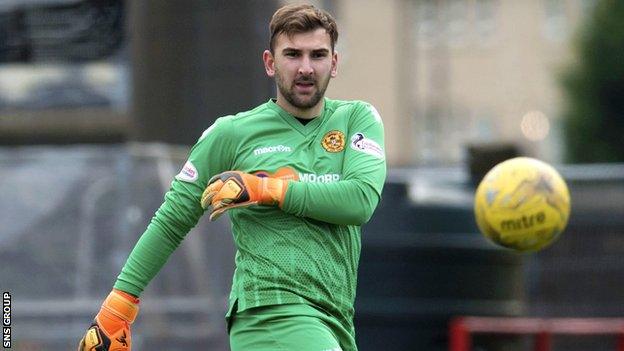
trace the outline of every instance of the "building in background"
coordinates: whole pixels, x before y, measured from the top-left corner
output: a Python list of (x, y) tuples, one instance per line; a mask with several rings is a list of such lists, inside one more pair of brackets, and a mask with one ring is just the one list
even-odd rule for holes
[(5, 0), (0, 3), (0, 145), (56, 143), (80, 143), (117, 142), (125, 140), (129, 116), (131, 75), (128, 51), (128, 38), (125, 28), (127, 15), (123, 0), (95, 1), (60, 0), (56, 1), (26, 0)]
[(330, 3), (340, 24), (339, 51), (341, 55), (339, 74), (328, 90), (330, 96), (349, 99), (354, 98), (363, 99), (374, 103), (385, 121), (389, 159), (391, 165), (428, 164), (456, 164), (464, 159), (464, 149), (467, 144), (489, 142), (511, 142), (519, 144), (527, 153), (554, 162), (560, 161), (562, 150), (560, 121), (561, 97), (557, 80), (560, 72), (573, 58), (572, 51), (574, 36), (585, 15), (591, 10), (594, 0), (366, 0), (342, 0), (338, 1), (316, 1), (320, 7)]
[[(561, 98), (557, 81), (558, 74), (573, 58), (571, 47), (576, 30), (596, 0), (319, 0), (311, 2), (332, 12), (338, 18), (340, 35), (337, 49), (340, 53), (339, 74), (328, 90), (329, 97), (344, 99), (361, 99), (374, 103), (386, 122), (388, 163), (393, 166), (414, 165), (456, 164), (464, 160), (464, 149), (467, 144), (489, 142), (513, 142), (522, 145), (527, 153), (555, 162), (561, 160), (560, 123)], [(138, 53), (127, 50), (129, 42), (142, 36), (123, 35), (121, 23), (154, 16), (140, 17), (141, 2), (133, 2), (122, 11), (123, 1), (94, 2), (84, 1), (5, 1), (0, 8), (0, 29), (4, 38), (0, 71), (0, 139), (3, 144), (53, 142), (96, 142), (129, 140), (133, 117), (152, 115), (136, 107), (154, 106), (143, 99), (137, 105), (136, 96), (153, 96), (140, 93), (152, 83), (133, 82), (132, 77), (155, 65), (129, 61)], [(178, 75), (188, 75), (191, 82), (185, 89), (197, 87), (199, 102), (176, 100), (171, 103), (193, 105), (187, 112), (199, 119), (214, 119), (218, 113), (237, 110), (231, 100), (216, 99), (220, 111), (200, 113), (217, 105), (205, 102), (214, 83), (239, 92), (240, 79), (209, 73), (214, 65), (206, 63), (176, 67)], [(260, 54), (254, 48), (235, 70), (227, 69), (236, 76), (252, 77), (255, 87), (247, 104), (240, 102), (240, 106), (252, 106), (272, 91), (269, 78), (262, 82)], [(272, 11), (248, 22), (258, 38), (268, 35), (266, 24)], [(199, 11), (179, 11), (195, 20), (222, 5), (192, 3)], [(212, 52), (194, 41), (180, 40), (186, 49), (178, 51), (179, 55)], [(205, 37), (216, 31), (198, 26), (198, 37)], [(84, 54), (102, 52), (102, 59), (91, 59)], [(179, 31), (187, 37), (193, 28), (181, 26)], [(225, 41), (235, 33), (226, 31), (220, 37)], [(194, 66), (207, 75), (190, 74)], [(103, 47), (96, 38), (109, 38)], [(188, 122), (187, 127), (206, 124)], [(172, 136), (176, 140), (189, 139), (181, 136)], [(258, 1), (245, 6), (261, 6)], [(260, 47), (266, 44), (254, 39)]]
[(217, 117), (254, 106), (267, 100), (272, 92), (271, 83), (264, 73), (261, 56), (268, 40), (267, 20), (277, 7), (276, 1), (208, 1), (194, 0), (181, 3), (164, 0), (108, 0), (104, 1), (84, 0), (0, 0), (0, 145), (35, 144), (115, 143), (131, 141), (192, 145)]

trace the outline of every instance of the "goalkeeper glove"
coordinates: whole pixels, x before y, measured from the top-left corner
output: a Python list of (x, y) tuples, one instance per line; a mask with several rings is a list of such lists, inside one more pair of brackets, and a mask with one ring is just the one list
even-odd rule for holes
[(264, 205), (281, 206), (285, 196), (289, 181), (271, 177), (262, 177), (238, 171), (227, 171), (213, 177), (209, 180), (208, 185), (202, 195), (201, 202), (202, 207), (206, 209), (212, 204), (212, 211), (210, 217), (210, 221), (214, 220), (227, 210), (238, 207), (257, 205)]
[(134, 320), (138, 312), (138, 308), (139, 299), (129, 294), (119, 290), (113, 289), (103, 303), (101, 309), (79, 344), (78, 351), (127, 351), (131, 350), (131, 340), (130, 325)]

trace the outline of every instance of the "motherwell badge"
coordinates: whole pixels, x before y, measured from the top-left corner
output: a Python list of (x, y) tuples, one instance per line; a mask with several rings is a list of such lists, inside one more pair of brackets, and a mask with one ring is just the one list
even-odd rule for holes
[(324, 146), (322, 148), (330, 152), (339, 152), (344, 150), (345, 142), (344, 133), (338, 130), (333, 130), (324, 134), (323, 139), (320, 144)]
[(329, 152), (335, 153), (339, 152), (343, 150), (345, 146), (345, 138), (344, 133), (338, 130), (333, 130), (326, 133), (322, 139), (321, 143), (324, 149)]

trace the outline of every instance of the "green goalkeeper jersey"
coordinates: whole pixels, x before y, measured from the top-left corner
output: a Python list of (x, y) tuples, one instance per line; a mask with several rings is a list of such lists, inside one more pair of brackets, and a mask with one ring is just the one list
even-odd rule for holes
[(236, 249), (236, 265), (230, 297), (230, 311), (236, 302), (239, 310), (266, 305), (296, 303), (311, 304), (334, 316), (352, 331), (358, 261), (361, 249), (360, 226), (368, 221), (379, 201), (386, 174), (383, 125), (379, 115), (372, 105), (359, 101), (339, 101), (325, 98), (322, 114), (305, 125), (270, 100), (252, 110), (220, 118), (204, 132), (191, 151), (187, 162), (172, 183), (163, 203), (131, 253), (114, 287), (138, 296), (205, 211), (200, 207), (200, 197), (211, 177), (223, 171), (232, 170), (276, 176), (292, 173), (299, 179), (290, 181), (282, 207), (254, 206), (229, 210)]

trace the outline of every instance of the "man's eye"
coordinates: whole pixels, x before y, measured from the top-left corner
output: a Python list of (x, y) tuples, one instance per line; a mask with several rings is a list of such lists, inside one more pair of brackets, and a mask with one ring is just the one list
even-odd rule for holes
[(295, 52), (289, 52), (285, 53), (285, 56), (290, 57), (296, 57), (297, 55), (297, 53)]
[(319, 52), (321, 53), (313, 53), (312, 56), (314, 58), (323, 58), (327, 56), (327, 54), (323, 52)]

